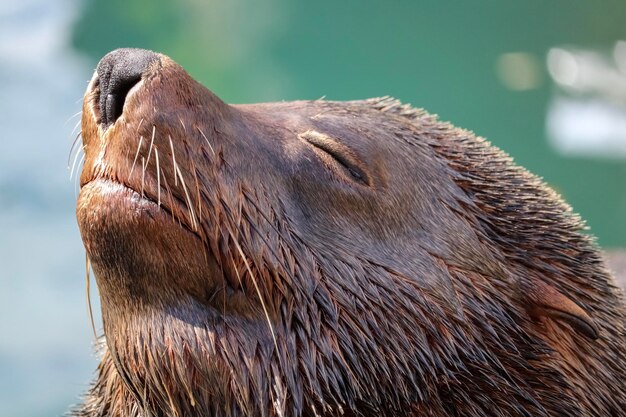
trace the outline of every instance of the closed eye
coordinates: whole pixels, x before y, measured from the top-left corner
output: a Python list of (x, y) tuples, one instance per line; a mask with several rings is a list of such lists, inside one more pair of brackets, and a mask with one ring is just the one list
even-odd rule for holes
[(338, 173), (345, 178), (355, 181), (363, 185), (370, 186), (372, 185), (371, 177), (362, 165), (364, 165), (356, 156), (352, 150), (334, 139), (326, 135), (316, 131), (309, 130), (297, 136), (309, 144), (310, 144), (316, 153), (329, 168)]

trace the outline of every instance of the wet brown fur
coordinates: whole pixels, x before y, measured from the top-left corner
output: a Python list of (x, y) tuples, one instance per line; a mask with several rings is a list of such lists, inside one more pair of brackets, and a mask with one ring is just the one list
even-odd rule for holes
[[(98, 85), (92, 82), (85, 97), (82, 126), (85, 155), (77, 217), (102, 298), (105, 346), (95, 383), (74, 416), (433, 416), (621, 416), (626, 408), (625, 303), (579, 218), (555, 193), (488, 142), (388, 97), (352, 102), (307, 101), (229, 106), (191, 79), (178, 65), (162, 55), (127, 101), (121, 118), (104, 133), (93, 104)], [(585, 311), (599, 337), (594, 340), (576, 330), (576, 323), (543, 314), (540, 297), (547, 285), (575, 312)], [(307, 131), (330, 139), (362, 175), (361, 181), (306, 140)]]

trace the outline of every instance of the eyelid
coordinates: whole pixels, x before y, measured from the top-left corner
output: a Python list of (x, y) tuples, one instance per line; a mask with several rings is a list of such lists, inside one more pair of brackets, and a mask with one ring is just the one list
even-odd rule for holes
[(333, 138), (317, 131), (309, 130), (297, 136), (311, 145), (318, 153), (322, 152), (330, 157), (345, 170), (352, 179), (364, 185), (370, 186), (372, 184), (371, 177), (363, 167), (363, 163), (358, 159), (352, 150)]

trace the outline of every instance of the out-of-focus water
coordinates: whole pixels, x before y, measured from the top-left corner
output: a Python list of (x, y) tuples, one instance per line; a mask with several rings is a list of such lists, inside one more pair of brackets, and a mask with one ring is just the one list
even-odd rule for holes
[[(215, 1), (185, 0), (0, 0), (0, 417), (61, 415), (85, 391), (97, 365), (85, 299), (84, 253), (74, 218), (75, 189), (66, 166), (82, 94), (99, 57), (113, 48), (131, 46), (157, 50), (170, 55), (227, 102), (329, 98), (340, 100), (392, 95), (430, 111), (455, 124), (475, 131), (512, 154), (520, 164), (543, 176), (585, 217), (604, 246), (626, 246), (626, 164), (621, 127), (626, 117), (626, 96), (621, 89), (626, 68), (626, 46), (617, 42), (626, 39), (626, 2), (607, 2), (604, 7), (580, 0), (565, 3), (487, 1), (478, 6), (473, 2), (375, 2), (367, 0), (330, 1), (244, 0)], [(548, 71), (548, 52), (563, 58)], [(617, 81), (594, 83), (599, 74), (609, 74)], [(93, 298), (97, 324), (99, 307), (95, 290)], [(612, 125), (595, 135), (595, 126), (606, 127), (605, 119)]]
[(0, 326), (0, 417), (61, 415), (87, 386), (96, 365), (91, 346), (93, 339), (86, 310), (84, 252), (74, 219), (75, 193), (66, 165), (73, 137), (72, 130), (79, 118), (71, 116), (80, 110), (80, 98), (91, 72), (91, 64), (68, 47), (72, 21), (79, 10), (74, 0), (22, 0), (18, 2), (0, 2)]

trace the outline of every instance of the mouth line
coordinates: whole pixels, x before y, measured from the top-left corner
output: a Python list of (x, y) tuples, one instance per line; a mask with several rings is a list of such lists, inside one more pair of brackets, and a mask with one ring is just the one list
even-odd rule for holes
[[(153, 209), (162, 211), (170, 220), (183, 228), (200, 240), (204, 241), (198, 230), (194, 230), (188, 223), (187, 219), (182, 215), (174, 215), (175, 209), (163, 204), (163, 201), (159, 202), (157, 198), (144, 191), (140, 192), (130, 185), (125, 182), (106, 177), (98, 176), (87, 181), (80, 186), (82, 188), (90, 184), (104, 184), (108, 187), (121, 187), (132, 194), (129, 198), (135, 198), (151, 205)], [(188, 208), (176, 196), (171, 194), (166, 189), (161, 189), (161, 195), (170, 195), (173, 204), (178, 206), (176, 210), (182, 213)]]

